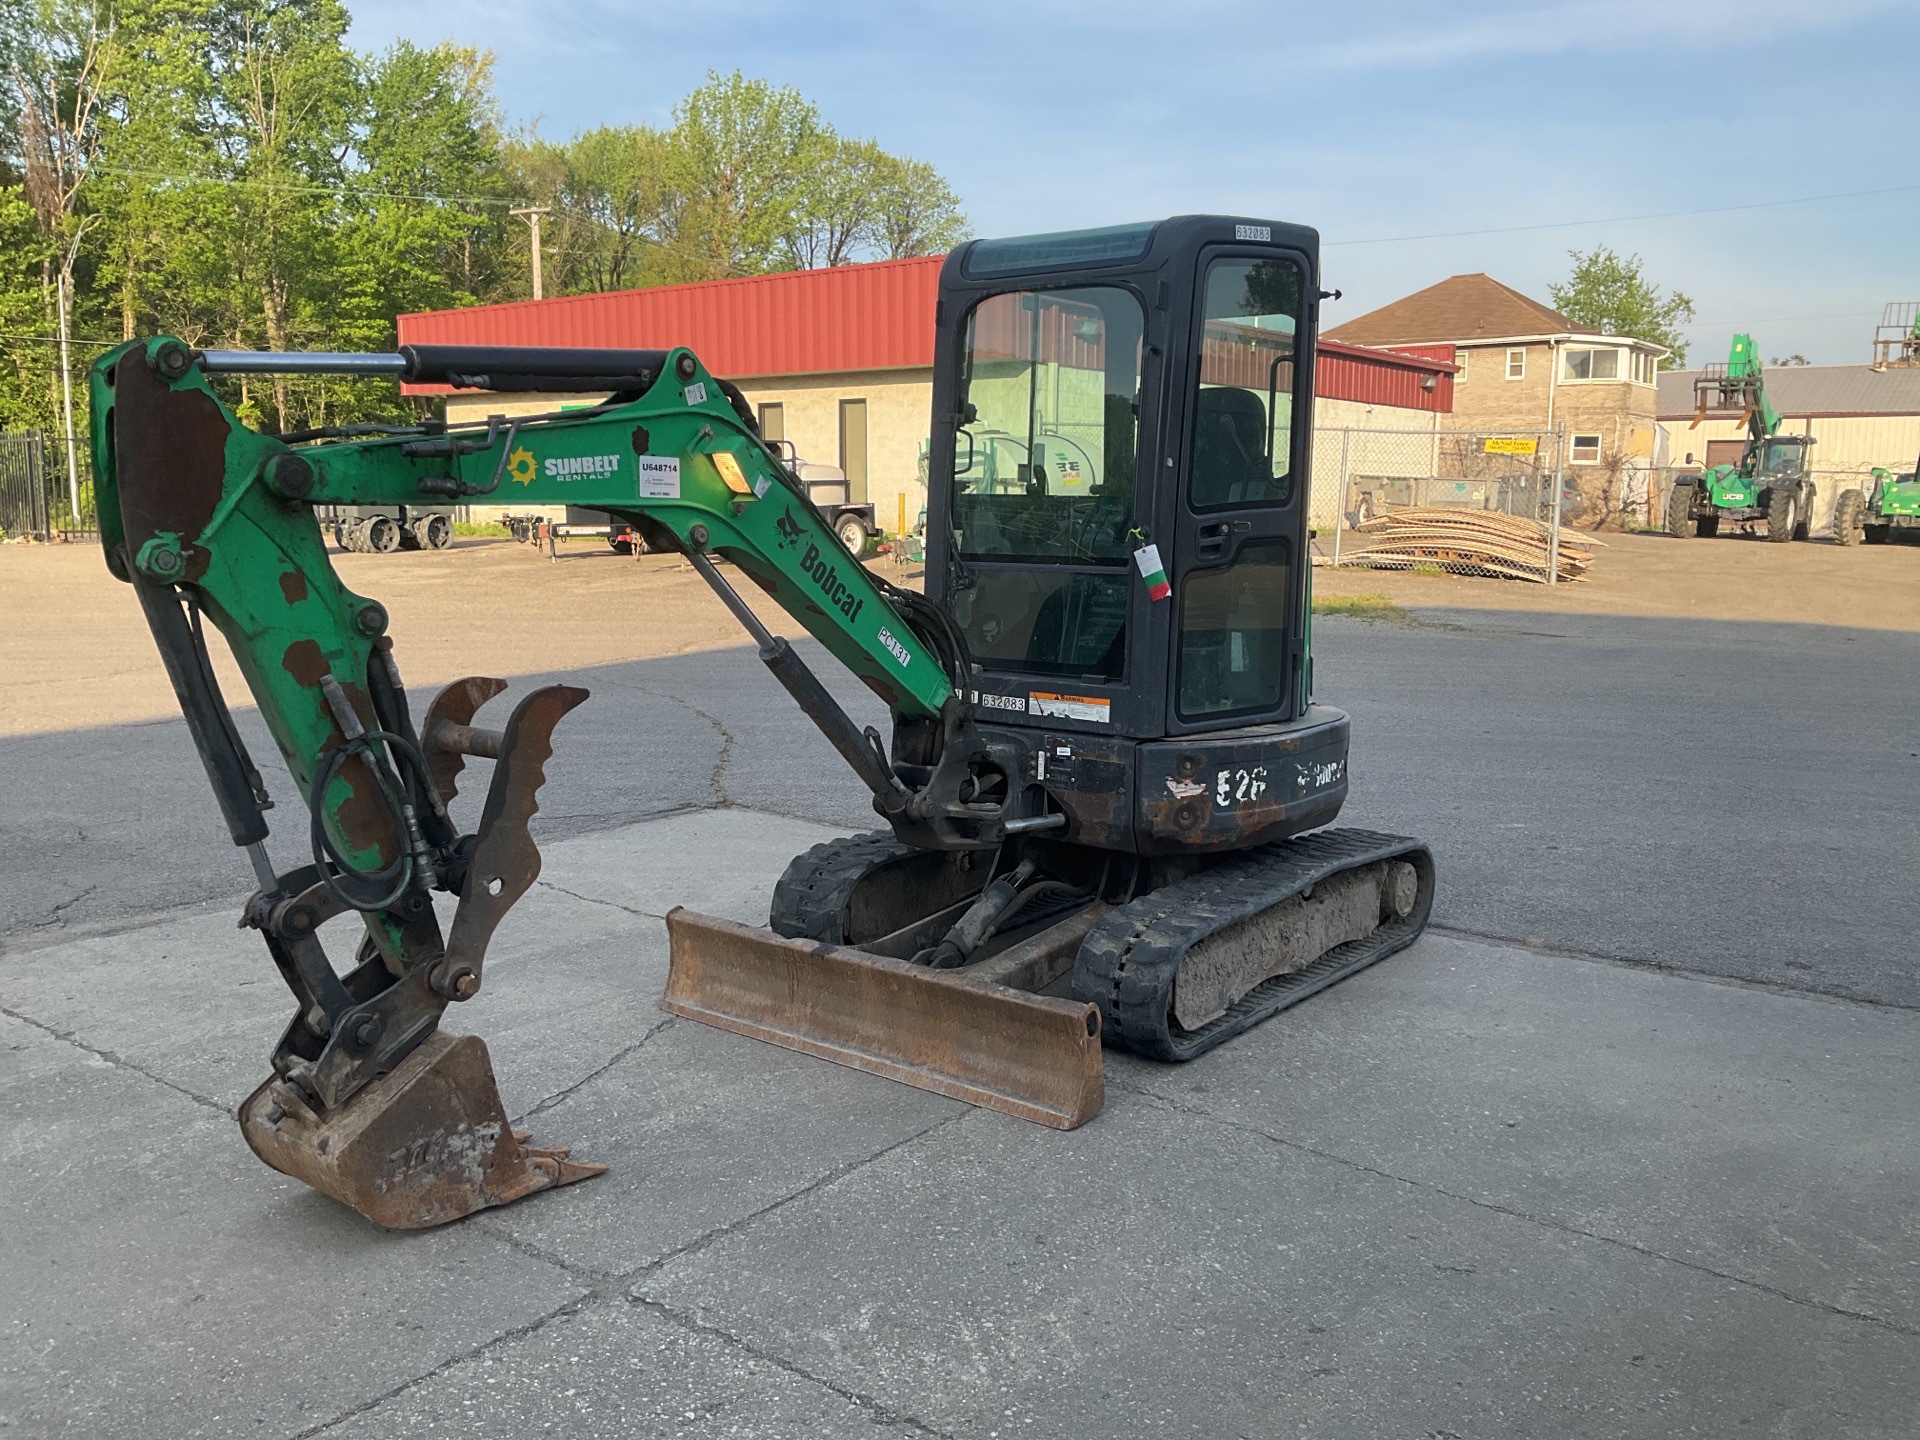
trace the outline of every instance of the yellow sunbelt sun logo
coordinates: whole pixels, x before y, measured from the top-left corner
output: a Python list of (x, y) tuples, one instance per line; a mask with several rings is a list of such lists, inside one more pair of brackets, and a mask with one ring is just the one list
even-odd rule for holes
[(512, 452), (509, 458), (508, 473), (511, 479), (523, 485), (530, 485), (535, 477), (537, 469), (536, 460), (531, 451), (524, 447), (519, 447)]

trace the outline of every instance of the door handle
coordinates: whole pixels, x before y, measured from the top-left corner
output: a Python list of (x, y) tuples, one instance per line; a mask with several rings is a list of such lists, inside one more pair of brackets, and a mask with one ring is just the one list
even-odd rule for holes
[(1231, 527), (1227, 521), (1200, 524), (1196, 530), (1196, 558), (1204, 560), (1218, 559), (1226, 552)]

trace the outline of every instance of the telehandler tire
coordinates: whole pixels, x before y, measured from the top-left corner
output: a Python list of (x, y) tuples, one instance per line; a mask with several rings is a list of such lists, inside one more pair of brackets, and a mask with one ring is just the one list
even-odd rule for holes
[(1833, 535), (1836, 542), (1843, 546), (1858, 545), (1865, 537), (1865, 528), (1862, 522), (1865, 508), (1865, 496), (1859, 489), (1850, 489), (1841, 493), (1836, 499), (1833, 520)]
[(1697, 533), (1691, 513), (1697, 487), (1683, 484), (1674, 486), (1669, 499), (1666, 514), (1666, 531), (1675, 538), (1686, 538)]
[(1767, 540), (1774, 543), (1786, 543), (1794, 538), (1798, 522), (1796, 497), (1793, 491), (1784, 486), (1769, 491), (1767, 518)]

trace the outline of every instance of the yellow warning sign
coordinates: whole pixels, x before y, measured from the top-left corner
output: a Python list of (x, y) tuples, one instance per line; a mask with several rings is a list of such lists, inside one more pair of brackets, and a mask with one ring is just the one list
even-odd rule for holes
[(1487, 437), (1483, 443), (1483, 453), (1532, 456), (1538, 452), (1537, 440), (1529, 437)]

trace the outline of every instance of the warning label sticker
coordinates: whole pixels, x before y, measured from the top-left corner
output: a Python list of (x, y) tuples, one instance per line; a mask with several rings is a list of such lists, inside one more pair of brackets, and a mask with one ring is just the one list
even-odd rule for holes
[(1028, 714), (1035, 716), (1070, 719), (1103, 724), (1110, 722), (1110, 700), (1103, 697), (1078, 696), (1043, 692), (1029, 692)]
[(638, 494), (641, 499), (677, 499), (681, 498), (680, 477), (680, 462), (678, 457), (641, 456), (638, 460), (639, 480)]

